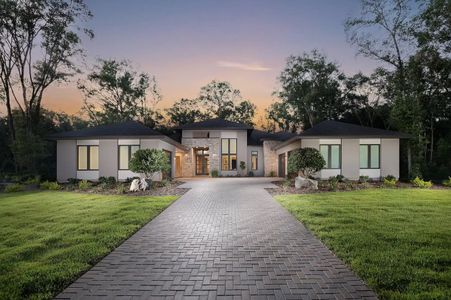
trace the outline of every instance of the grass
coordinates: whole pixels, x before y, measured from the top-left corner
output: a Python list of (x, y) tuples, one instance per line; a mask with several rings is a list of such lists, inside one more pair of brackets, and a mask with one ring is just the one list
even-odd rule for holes
[(311, 194), (303, 195), (283, 195), (274, 197), (298, 219), (302, 222), (339, 257), (346, 263), (377, 292), (380, 298), (387, 299), (451, 299), (451, 190), (385, 189), (371, 189), (362, 191)]
[(74, 280), (146, 223), (156, 216), (174, 201), (178, 197), (172, 196), (150, 197), (134, 197), (130, 196), (85, 194), (65, 192), (48, 191), (46, 192), (26, 192), (11, 194), (0, 194), (0, 299), (49, 299)]

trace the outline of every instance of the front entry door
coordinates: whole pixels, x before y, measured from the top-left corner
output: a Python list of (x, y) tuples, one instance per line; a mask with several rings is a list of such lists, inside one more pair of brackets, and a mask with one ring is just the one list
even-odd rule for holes
[(196, 150), (195, 148), (196, 158), (196, 175), (209, 175), (209, 155), (208, 148), (197, 148)]
[(278, 176), (281, 177), (285, 177), (286, 175), (285, 164), (286, 166), (285, 159), (286, 159), (285, 154), (280, 154), (279, 157), (279, 169), (278, 167), (279, 172)]

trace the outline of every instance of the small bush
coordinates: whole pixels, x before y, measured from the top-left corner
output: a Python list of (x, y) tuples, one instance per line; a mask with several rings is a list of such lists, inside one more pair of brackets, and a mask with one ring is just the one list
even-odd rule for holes
[(336, 176), (331, 176), (328, 181), (329, 185), (329, 189), (333, 191), (336, 191), (337, 189), (339, 180), (338, 179)]
[(56, 182), (52, 182), (47, 181), (40, 183), (40, 188), (43, 190), (58, 190), (60, 189), (60, 185)]
[(363, 175), (359, 177), (359, 182), (361, 183), (365, 183), (369, 181), (369, 176), (363, 176)]
[(127, 191), (127, 187), (123, 184), (119, 184), (116, 189), (116, 192), (119, 194), (125, 194)]
[(388, 176), (384, 178), (383, 185), (386, 187), (392, 188), (396, 187), (397, 182), (396, 178), (388, 178)]
[(287, 179), (285, 179), (282, 183), (282, 188), (284, 189), (288, 189), (291, 185), (291, 180)]
[(269, 176), (271, 177), (275, 177), (276, 175), (275, 171), (270, 171)]
[(448, 177), (448, 179), (443, 181), (442, 184), (447, 187), (451, 187), (451, 177)]
[(425, 181), (420, 178), (418, 176), (410, 182), (416, 187), (421, 188), (428, 189), (432, 187), (432, 182), (430, 181)]
[(253, 171), (249, 171), (248, 174), (249, 177), (254, 177), (254, 175)]
[(345, 182), (346, 181), (346, 177), (340, 174), (338, 175), (336, 175), (336, 177), (339, 183), (340, 182)]
[(388, 175), (383, 178), (386, 179), (390, 181), (391, 181), (395, 180), (396, 182), (396, 177), (392, 175)]
[(81, 190), (85, 190), (89, 189), (92, 185), (89, 181), (85, 180), (81, 180), (78, 185), (78, 188)]
[(35, 177), (30, 177), (26, 180), (24, 182), (25, 185), (38, 185), (40, 182), (40, 176), (33, 176)]
[(115, 186), (116, 182), (116, 181), (115, 177), (111, 176), (110, 177), (106, 177), (102, 176), (103, 177), (99, 177), (98, 183), (99, 182), (102, 189), (114, 188), (113, 187)]
[(5, 189), (5, 191), (6, 193), (17, 192), (23, 191), (24, 189), (23, 185), (18, 183), (14, 183), (16, 184), (11, 184), (6, 186)]
[(219, 174), (218, 170), (215, 169), (211, 171), (211, 177), (218, 177), (219, 175)]
[(74, 185), (78, 185), (81, 180), (76, 178), (68, 178), (68, 180), (67, 180), (69, 184)]
[(166, 187), (170, 186), (171, 182), (171, 181), (167, 179), (164, 179), (160, 181), (160, 187)]

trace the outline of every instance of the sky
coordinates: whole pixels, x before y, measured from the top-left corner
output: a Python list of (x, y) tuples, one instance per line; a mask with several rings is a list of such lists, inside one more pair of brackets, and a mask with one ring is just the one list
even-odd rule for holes
[[(95, 37), (91, 40), (84, 40), (83, 46), (86, 51), (86, 66), (92, 65), (100, 58), (128, 59), (137, 70), (148, 73), (156, 77), (163, 99), (159, 104), (160, 108), (170, 107), (179, 98), (193, 98), (197, 96), (201, 87), (213, 80), (227, 81), (241, 91), (242, 96), (256, 104), (260, 112), (275, 100), (271, 93), (277, 88), (277, 79), (289, 55), (299, 55), (306, 51), (318, 49), (340, 65), (343, 71), (348, 74), (359, 72), (369, 73), (377, 66), (374, 61), (356, 55), (356, 49), (347, 43), (343, 25), (346, 18), (357, 15), (360, 7), (359, 0), (275, 0), (271, 1), (259, 0), (252, 1), (242, 0), (205, 1), (197, 0), (184, 1), (168, 0), (85, 0), (94, 16), (87, 24), (94, 31)], [(79, 113), (83, 100), (82, 96), (76, 87), (76, 79), (52, 86), (44, 96), (44, 106), (71, 114)]]

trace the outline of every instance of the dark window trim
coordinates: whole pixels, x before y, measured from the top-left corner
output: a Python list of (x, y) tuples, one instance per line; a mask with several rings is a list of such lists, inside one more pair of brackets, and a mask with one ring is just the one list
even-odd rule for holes
[[(224, 171), (236, 171), (237, 169), (238, 168), (232, 169), (232, 165), (231, 156), (234, 155), (236, 156), (237, 163), (238, 165), (238, 159), (237, 155), (238, 149), (238, 143), (237, 138), (221, 138), (221, 170)], [(235, 153), (231, 153), (230, 150), (230, 140), (235, 140), (236, 151)], [(222, 158), (225, 156), (229, 157), (228, 158), (228, 167), (227, 169), (223, 169)], [(228, 140), (228, 146), (227, 153), (223, 153), (222, 149), (223, 145), (223, 140)]]
[(127, 146), (128, 148), (127, 153), (128, 151), (128, 162), (130, 162), (131, 158), (131, 149), (133, 146), (137, 146), (139, 151), (140, 147), (140, 145), (136, 144), (127, 145), (125, 144), (118, 144), (118, 154), (117, 158), (118, 166), (118, 170), (122, 171), (126, 171), (131, 169), (130, 168), (124, 169), (125, 168), (120, 168), (120, 147), (124, 147)]
[[(251, 168), (253, 171), (258, 170), (258, 151), (251, 151)], [(252, 160), (253, 156), (256, 156), (256, 165), (254, 169), (252, 166)]]
[[(90, 159), (91, 146), (92, 147), (97, 147), (98, 149), (98, 153), (100, 156), (99, 145), (77, 145), (77, 149), (76, 153), (77, 161), (76, 160), (77, 166), (77, 171), (98, 171), (99, 169), (100, 168), (94, 169), (92, 169), (90, 165), (91, 164)], [(79, 148), (82, 147), (86, 147), (87, 149), (87, 169), (80, 169), (79, 166)], [(98, 159), (99, 161), (99, 158)]]
[[(340, 144), (320, 144), (320, 146), (319, 148), (321, 152), (321, 146), (327, 146), (328, 148), (328, 156), (326, 161), (326, 165), (329, 166), (322, 169), (329, 170), (341, 170), (342, 164), (342, 145)], [(336, 168), (331, 168), (331, 160), (332, 162), (331, 156), (332, 158), (331, 151), (331, 147), (333, 146), (338, 146), (339, 150), (339, 166)]]
[[(381, 145), (379, 144), (360, 144), (359, 147), (359, 155), (360, 153), (360, 146), (366, 146), (367, 148), (367, 164), (366, 168), (361, 168), (360, 165), (360, 157), (359, 160), (359, 168), (362, 169), (380, 169), (381, 161)], [(378, 167), (371, 167), (371, 146), (378, 146)]]

